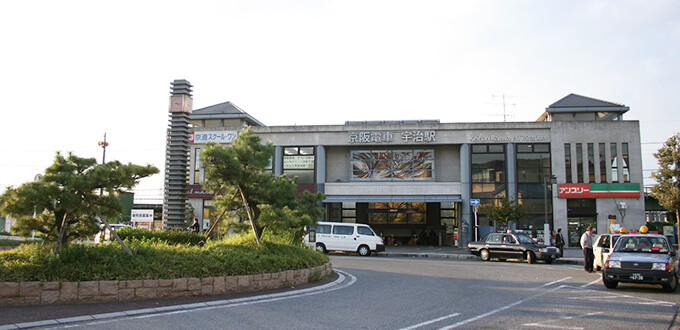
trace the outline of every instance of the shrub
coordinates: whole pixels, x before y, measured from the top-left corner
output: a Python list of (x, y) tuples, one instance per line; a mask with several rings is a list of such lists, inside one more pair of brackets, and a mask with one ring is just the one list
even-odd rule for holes
[(0, 281), (79, 281), (102, 280), (167, 279), (189, 277), (203, 277), (260, 274), (313, 267), (329, 262), (324, 254), (302, 247), (264, 241), (259, 247), (252, 236), (243, 235), (216, 241), (209, 241), (202, 246), (186, 244), (169, 244), (163, 241), (150, 239), (135, 241), (136, 254), (133, 258), (126, 254), (118, 244), (88, 245), (72, 244), (64, 248), (55, 258), (49, 245), (25, 244), (13, 250), (0, 253)]
[(131, 242), (163, 242), (172, 245), (180, 244), (201, 245), (205, 243), (206, 237), (201, 234), (181, 230), (169, 229), (150, 230), (139, 228), (122, 228), (116, 231), (116, 232), (122, 240), (127, 240)]

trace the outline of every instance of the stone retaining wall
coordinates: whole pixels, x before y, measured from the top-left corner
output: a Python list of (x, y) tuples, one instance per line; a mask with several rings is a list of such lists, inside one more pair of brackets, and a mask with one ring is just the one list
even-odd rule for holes
[(85, 303), (122, 301), (182, 297), (198, 295), (213, 295), (240, 292), (245, 292), (279, 288), (298, 285), (319, 280), (331, 274), (332, 270), (332, 264), (328, 263), (318, 267), (267, 274), (197, 278), (188, 278), (148, 280), (100, 281), (74, 282), (0, 282), (0, 306), (15, 305), (28, 305), (70, 303)]

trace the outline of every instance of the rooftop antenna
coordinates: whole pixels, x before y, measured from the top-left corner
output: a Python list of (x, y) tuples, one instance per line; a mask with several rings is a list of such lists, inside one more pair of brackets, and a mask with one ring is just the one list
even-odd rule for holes
[[(501, 95), (492, 95), (492, 97), (498, 98), (502, 98), (503, 112), (503, 121), (506, 122), (507, 122), (507, 117), (514, 116), (514, 115), (507, 114), (506, 109), (506, 97), (509, 98), (518, 97), (516, 96), (511, 96), (503, 94)], [(508, 104), (514, 106), (517, 104), (513, 103)], [(497, 104), (499, 103), (495, 103), (493, 104)]]

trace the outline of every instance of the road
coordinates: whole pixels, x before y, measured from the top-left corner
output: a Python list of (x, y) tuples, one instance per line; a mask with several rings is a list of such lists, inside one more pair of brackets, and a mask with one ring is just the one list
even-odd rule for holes
[(602, 285), (599, 273), (587, 273), (578, 265), (542, 264), (530, 264), (518, 262), (482, 262), (478, 260), (464, 260), (333, 255), (330, 259), (340, 275), (339, 279), (323, 287), (300, 291), (213, 302), (214, 305), (186, 306), (180, 309), (169, 308), (165, 311), (60, 325), (64, 327), (108, 329), (301, 329), (457, 329), (538, 329), (542, 328), (561, 329), (669, 329), (680, 304), (680, 295), (664, 293), (658, 287), (621, 284), (617, 290), (609, 290)]

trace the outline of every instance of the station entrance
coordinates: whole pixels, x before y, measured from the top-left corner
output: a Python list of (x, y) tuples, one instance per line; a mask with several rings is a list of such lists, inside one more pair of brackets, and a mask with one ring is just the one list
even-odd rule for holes
[(369, 224), (377, 234), (382, 236), (387, 244), (392, 245), (444, 245), (448, 246), (455, 245), (455, 235), (458, 225), (459, 212), (461, 203), (455, 202), (337, 202), (326, 204), (326, 221), (361, 223)]

